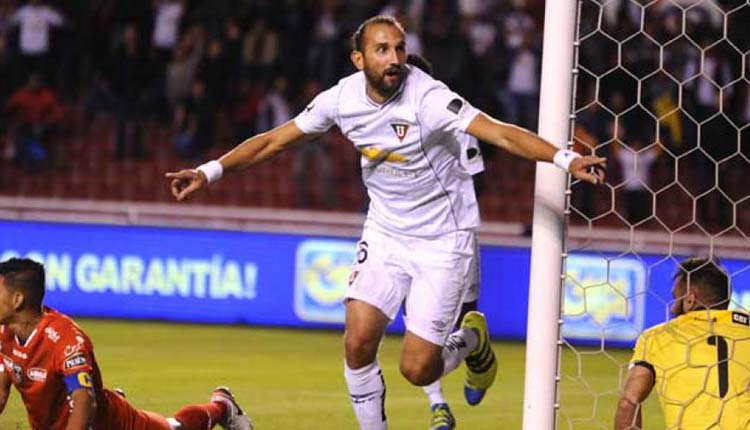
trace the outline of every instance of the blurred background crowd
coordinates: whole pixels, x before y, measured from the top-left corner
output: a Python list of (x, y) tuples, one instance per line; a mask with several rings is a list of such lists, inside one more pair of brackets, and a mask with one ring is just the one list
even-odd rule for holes
[[(0, 0), (0, 195), (147, 201), (170, 201), (163, 172), (189, 166), (218, 155), (245, 138), (290, 120), (319, 92), (353, 70), (349, 60), (349, 36), (365, 18), (380, 13), (394, 15), (405, 25), (408, 50), (432, 61), (436, 77), (490, 115), (535, 130), (537, 125), (544, 0), (128, 0)], [(674, 230), (686, 225), (715, 232), (732, 226), (747, 227), (742, 214), (750, 211), (748, 188), (741, 183), (750, 172), (750, 140), (746, 126), (750, 120), (750, 95), (746, 63), (750, 46), (750, 8), (744, 1), (618, 0), (607, 2), (581, 1), (580, 44), (576, 106), (575, 145), (579, 151), (606, 155), (610, 160), (610, 188), (591, 189), (581, 184), (573, 186), (573, 221), (626, 226), (635, 224)], [(229, 205), (362, 211), (366, 206), (358, 171), (358, 155), (340, 134), (333, 131), (311, 145), (303, 145), (248, 174), (231, 177), (196, 201)], [(484, 146), (487, 171), (478, 181), (484, 219), (529, 223), (531, 216), (534, 165)]]

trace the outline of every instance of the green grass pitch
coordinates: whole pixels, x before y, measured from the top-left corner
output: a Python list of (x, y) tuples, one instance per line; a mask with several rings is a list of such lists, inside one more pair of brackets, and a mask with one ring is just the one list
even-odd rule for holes
[[(258, 430), (302, 430), (307, 429), (356, 430), (357, 426), (350, 406), (342, 372), (343, 360), (341, 332), (271, 329), (242, 326), (220, 326), (101, 320), (80, 320), (80, 324), (93, 340), (96, 354), (106, 386), (124, 388), (132, 404), (139, 408), (170, 415), (185, 404), (206, 402), (213, 388), (218, 385), (229, 385), (241, 404), (253, 418)], [(566, 350), (563, 356), (562, 407), (559, 429), (610, 429), (617, 397), (617, 378), (620, 364), (627, 362), (630, 351), (616, 350), (601, 353), (587, 348), (578, 355)], [(522, 343), (498, 342), (494, 346), (500, 362), (499, 378), (481, 405), (471, 408), (464, 403), (462, 392), (463, 367), (445, 379), (444, 389), (458, 422), (457, 429), (476, 430), (521, 429), (522, 423), (524, 348)], [(391, 430), (427, 429), (430, 415), (426, 398), (420, 388), (413, 387), (398, 373), (399, 336), (389, 336), (382, 346), (380, 360), (387, 382), (387, 411)], [(5, 411), (0, 417), (0, 430), (20, 430), (28, 427), (19, 395), (14, 390)], [(656, 399), (651, 399), (646, 406), (644, 423), (647, 428), (664, 427)]]

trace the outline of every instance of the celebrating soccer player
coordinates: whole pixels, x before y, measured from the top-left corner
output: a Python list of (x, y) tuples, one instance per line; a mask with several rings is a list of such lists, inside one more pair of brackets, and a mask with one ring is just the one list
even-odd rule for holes
[(615, 417), (615, 430), (641, 429), (641, 404), (656, 387), (666, 422), (666, 428), (691, 430), (715, 428), (728, 429), (750, 429), (750, 318), (746, 313), (727, 310), (731, 297), (728, 277), (718, 263), (709, 259), (691, 259), (682, 262), (674, 278), (672, 312), (674, 319), (646, 330), (638, 339)]
[(218, 423), (228, 430), (249, 430), (253, 428), (249, 417), (240, 409), (230, 391), (224, 387), (215, 388), (208, 404), (185, 406), (170, 419), (154, 413), (137, 410), (126, 400), (123, 392), (103, 389), (103, 380), (94, 355), (92, 342), (79, 326), (68, 317), (42, 304), (45, 291), (45, 275), (43, 265), (28, 259), (11, 259), (0, 264), (0, 391), (0, 414), (5, 407), (12, 383), (20, 393), (27, 411), (31, 428), (38, 430), (208, 430)]
[(173, 194), (179, 201), (220, 178), (224, 173), (239, 171), (266, 160), (307, 137), (325, 132), (335, 124), (361, 154), (362, 176), (371, 201), (346, 295), (345, 377), (360, 430), (386, 430), (385, 384), (376, 354), (386, 328), (404, 302), (406, 331), (401, 355), (400, 370), (409, 381), (420, 386), (431, 384), (466, 360), (467, 366), (465, 397), (470, 404), (478, 404), (495, 379), (497, 367), (484, 316), (477, 312), (467, 312), (458, 331), (451, 332), (465, 295), (479, 221), (471, 176), (460, 164), (460, 146), (454, 134), (461, 131), (528, 159), (553, 162), (578, 178), (595, 184), (603, 181), (604, 159), (561, 150), (529, 131), (496, 120), (483, 113), (441, 83), (415, 67), (408, 66), (404, 29), (393, 17), (377, 16), (363, 22), (352, 37), (351, 60), (359, 71), (339, 81), (337, 85), (319, 94), (295, 119), (275, 129), (248, 139), (223, 156), (198, 167), (168, 174)]

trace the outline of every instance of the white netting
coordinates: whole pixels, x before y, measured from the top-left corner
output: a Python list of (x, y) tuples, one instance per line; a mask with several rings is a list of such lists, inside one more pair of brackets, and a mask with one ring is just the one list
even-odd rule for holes
[[(653, 0), (579, 0), (574, 146), (580, 151), (608, 157), (608, 185), (597, 188), (573, 181), (568, 205), (570, 233), (566, 251), (567, 280), (564, 290), (564, 317), (558, 428), (612, 429), (615, 411), (634, 341), (641, 331), (670, 318), (672, 275), (683, 257), (695, 255), (722, 257), (733, 287), (732, 308), (750, 308), (750, 85), (750, 1)], [(644, 428), (665, 428), (655, 390), (643, 407)], [(717, 372), (715, 365), (706, 372)]]

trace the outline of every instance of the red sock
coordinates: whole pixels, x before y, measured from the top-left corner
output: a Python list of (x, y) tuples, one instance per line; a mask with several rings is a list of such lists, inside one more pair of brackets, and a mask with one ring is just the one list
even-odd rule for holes
[(174, 419), (180, 422), (183, 426), (184, 430), (208, 430), (212, 428), (218, 423), (224, 420), (227, 412), (227, 405), (221, 402), (213, 402), (208, 404), (187, 406), (181, 409), (174, 415)]

